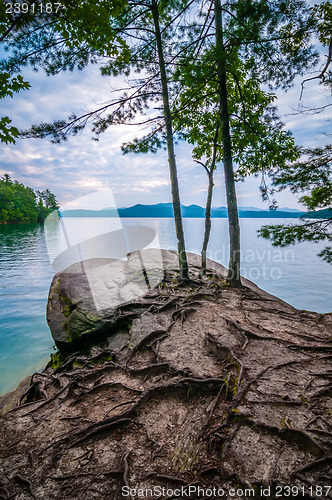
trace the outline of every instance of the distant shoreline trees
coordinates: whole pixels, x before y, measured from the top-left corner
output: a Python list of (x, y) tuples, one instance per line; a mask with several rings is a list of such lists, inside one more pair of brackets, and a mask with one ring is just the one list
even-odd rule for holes
[(43, 222), (50, 212), (59, 208), (54, 194), (48, 189), (41, 191), (35, 190), (22, 184), (16, 180), (13, 181), (9, 175), (5, 174), (0, 180), (0, 223), (30, 223)]

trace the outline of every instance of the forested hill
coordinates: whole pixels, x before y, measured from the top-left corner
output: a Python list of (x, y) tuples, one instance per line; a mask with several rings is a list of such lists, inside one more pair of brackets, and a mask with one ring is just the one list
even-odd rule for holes
[[(173, 207), (171, 203), (161, 203), (153, 205), (147, 205), (137, 204), (131, 207), (123, 208), (118, 208), (110, 207), (99, 210), (73, 209), (71, 210), (68, 209), (61, 211), (62, 217), (115, 217), (119, 216), (122, 218), (148, 218), (152, 217), (163, 218), (173, 218)], [(244, 218), (299, 218), (305, 213), (298, 210), (290, 209), (286, 208), (272, 211), (259, 209), (254, 207), (239, 207), (239, 217)], [(205, 210), (203, 207), (196, 205), (185, 206), (181, 204), (181, 213), (183, 218), (205, 218)], [(228, 218), (228, 213), (227, 207), (211, 207), (211, 218)]]
[(44, 221), (48, 214), (57, 208), (57, 202), (54, 194), (46, 188), (44, 191), (33, 190), (32, 188), (25, 186), (17, 181), (13, 181), (7, 173), (0, 180), (0, 223), (31, 222), (40, 222)]

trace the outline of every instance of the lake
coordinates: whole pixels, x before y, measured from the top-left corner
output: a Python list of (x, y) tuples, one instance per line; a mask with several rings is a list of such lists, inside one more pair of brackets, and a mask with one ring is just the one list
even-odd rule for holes
[[(54, 273), (49, 260), (43, 225), (35, 224), (17, 224), (13, 225), (0, 225), (0, 394), (12, 389), (18, 384), (23, 377), (43, 367), (54, 350), (53, 343), (46, 321), (46, 306), (49, 287)], [(322, 261), (315, 255), (325, 246), (322, 242), (318, 244), (304, 243), (283, 249), (273, 248), (269, 242), (257, 237), (256, 231), (263, 224), (289, 223), (291, 220), (251, 219), (241, 219), (242, 263), (242, 275), (253, 281), (262, 288), (298, 308), (321, 312), (332, 312), (332, 266)], [(225, 265), (228, 261), (228, 232), (227, 219), (213, 219), (211, 239), (208, 251), (208, 257)], [(154, 228), (157, 232), (161, 248), (176, 249), (176, 240), (172, 219), (122, 219), (122, 223), (127, 226), (132, 225), (148, 226)], [(187, 250), (199, 254), (203, 237), (204, 219), (183, 219)], [(105, 224), (105, 219), (71, 219), (73, 231), (87, 233), (89, 225), (94, 227)]]

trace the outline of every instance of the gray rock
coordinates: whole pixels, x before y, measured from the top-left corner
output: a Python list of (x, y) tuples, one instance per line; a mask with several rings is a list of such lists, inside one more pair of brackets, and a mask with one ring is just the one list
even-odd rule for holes
[(29, 388), (31, 379), (31, 374), (30, 376), (25, 377), (15, 389), (10, 392), (0, 396), (0, 416), (12, 410), (17, 407), (19, 399), (25, 391)]
[[(107, 295), (103, 293), (110, 283), (106, 282), (108, 275), (107, 271), (111, 271), (115, 261), (111, 259), (93, 259), (72, 265), (65, 270), (56, 274), (51, 284), (47, 307), (47, 320), (55, 343), (61, 352), (69, 352), (75, 349), (78, 345), (90, 340), (92, 335), (97, 339), (105, 336), (116, 320), (116, 306), (118, 302), (118, 294), (117, 290), (122, 261), (117, 261), (117, 264), (113, 288), (109, 286)], [(93, 284), (97, 289), (99, 283), (101, 293), (94, 298), (94, 290), (91, 284), (91, 276), (95, 277)], [(105, 301), (103, 305), (108, 307), (101, 308), (101, 299)]]
[[(67, 353), (82, 347), (87, 343), (96, 342), (109, 336), (119, 322), (128, 316), (128, 312), (122, 313), (120, 306), (140, 299), (147, 294), (150, 288), (157, 286), (164, 277), (163, 262), (161, 255), (161, 251), (156, 249), (152, 251), (138, 251), (130, 253), (126, 261), (113, 259), (90, 259), (73, 264), (54, 276), (50, 289), (47, 308), (47, 320), (55, 343), (61, 352)], [(146, 262), (142, 260), (147, 257)]]
[[(68, 353), (81, 348), (86, 344), (106, 339), (111, 348), (112, 342), (112, 337), (122, 321), (131, 321), (138, 313), (142, 313), (142, 308), (149, 300), (148, 296), (144, 299), (148, 292), (159, 284), (164, 276), (164, 272), (178, 271), (178, 255), (175, 250), (145, 249), (129, 253), (126, 260), (107, 259), (103, 258), (90, 259), (73, 264), (55, 275), (50, 288), (47, 310), (47, 320), (55, 343), (61, 352)], [(201, 259), (199, 255), (188, 253), (187, 255), (191, 276), (195, 277), (199, 275)], [(223, 278), (228, 273), (225, 267), (207, 258), (207, 269)], [(243, 279), (243, 284), (267, 298), (272, 296), (261, 290), (250, 281)], [(114, 343), (117, 347), (125, 345), (126, 339), (123, 334), (120, 339), (114, 339)], [(141, 306), (135, 313), (135, 305), (138, 301)], [(131, 304), (126, 312), (121, 309), (127, 304)]]

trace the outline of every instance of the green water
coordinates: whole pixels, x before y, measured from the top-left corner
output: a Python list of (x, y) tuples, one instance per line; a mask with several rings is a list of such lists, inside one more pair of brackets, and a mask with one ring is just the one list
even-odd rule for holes
[(47, 359), (53, 351), (53, 341), (46, 320), (46, 307), (48, 292), (53, 273), (48, 257), (43, 231), (43, 226), (39, 224), (9, 224), (0, 226), (0, 394), (8, 391), (15, 387), (23, 377), (32, 373), (46, 364)]

